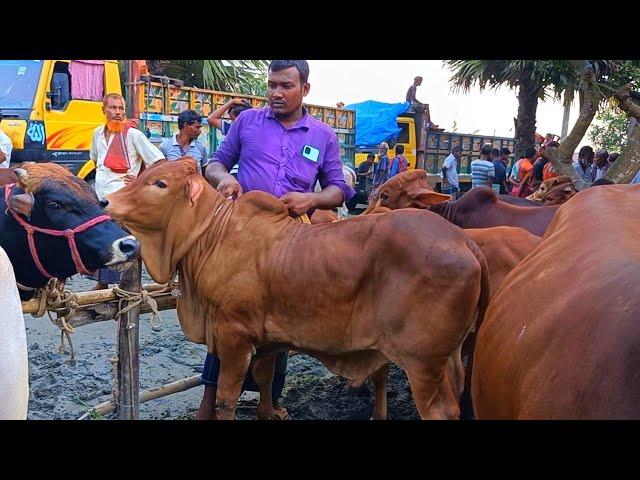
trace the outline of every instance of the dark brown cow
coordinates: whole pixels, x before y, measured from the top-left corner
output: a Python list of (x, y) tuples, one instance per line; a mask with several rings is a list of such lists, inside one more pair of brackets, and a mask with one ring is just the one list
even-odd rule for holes
[(578, 191), (572, 181), (571, 177), (567, 176), (558, 176), (543, 181), (538, 189), (532, 194), (527, 197), (527, 199), (532, 200), (544, 205), (560, 205), (564, 203), (576, 194)]
[(532, 200), (525, 198), (517, 197), (512, 195), (504, 194), (498, 194), (497, 197), (500, 201), (510, 204), (519, 206), (532, 207), (538, 207), (542, 205), (542, 204)]
[(537, 236), (542, 236), (548, 224), (555, 213), (557, 206), (530, 207), (524, 207), (508, 204), (498, 200), (493, 190), (487, 187), (474, 188), (457, 200), (452, 202), (444, 201), (451, 197), (434, 192), (426, 180), (426, 172), (417, 169), (412, 171), (405, 172), (394, 177), (381, 186), (376, 196), (365, 213), (381, 206), (386, 207), (393, 205), (397, 208), (415, 207), (420, 208), (427, 208), (462, 228), (483, 228), (499, 226), (510, 226), (523, 228)]
[[(292, 348), (320, 358), (330, 369), (358, 385), (392, 361), (406, 371), (421, 418), (458, 418), (457, 399), (464, 383), (460, 348), (477, 315), (480, 320), (489, 295), (487, 265), (481, 250), (458, 229), (437, 216), (414, 210), (364, 216), (322, 225), (304, 225), (289, 217), (283, 203), (265, 192), (248, 192), (235, 201), (221, 197), (197, 172), (195, 162), (185, 159), (162, 164), (143, 173), (135, 182), (108, 197), (107, 211), (138, 235), (142, 245), (142, 255), (151, 276), (158, 282), (167, 282), (178, 268), (181, 294), (177, 305), (180, 323), (189, 340), (207, 344), (207, 349), (222, 359), (217, 392), (218, 417), (232, 419), (252, 354)], [(262, 416), (272, 415), (271, 388), (274, 355), (267, 355), (270, 362), (258, 378)]]
[(472, 382), (473, 402), (477, 417), (485, 419), (640, 419), (640, 376), (637, 369), (640, 364), (640, 293), (638, 280), (640, 276), (640, 185), (616, 185), (585, 189), (560, 207), (538, 247), (512, 271), (491, 303), (484, 322), (478, 333)]
[(499, 226), (509, 226), (522, 228), (537, 236), (542, 236), (554, 215), (558, 206), (525, 207), (512, 205), (498, 200), (493, 190), (487, 187), (478, 187), (472, 189), (457, 201), (447, 202), (431, 206), (429, 209), (462, 228), (483, 228)]

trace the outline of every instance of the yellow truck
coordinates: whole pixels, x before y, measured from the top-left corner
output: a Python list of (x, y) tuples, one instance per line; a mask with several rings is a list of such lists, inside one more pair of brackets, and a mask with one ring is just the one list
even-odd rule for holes
[[(397, 116), (396, 120), (399, 133), (394, 137), (386, 140), (390, 146), (389, 157), (393, 158), (396, 154), (393, 150), (396, 144), (404, 145), (404, 155), (408, 162), (409, 169), (420, 168), (427, 171), (428, 180), (433, 187), (439, 189), (441, 180), (440, 172), (444, 160), (450, 153), (453, 147), (461, 145), (463, 150), (461, 159), (458, 166), (459, 178), (462, 190), (468, 190), (471, 186), (470, 164), (472, 160), (479, 158), (482, 145), (489, 144), (496, 148), (507, 147), (511, 151), (510, 164), (512, 164), (515, 142), (514, 138), (467, 134), (425, 128), (425, 120), (423, 115), (409, 112), (404, 112)], [(356, 145), (355, 166), (365, 161), (368, 153), (375, 153), (377, 162), (378, 145)], [(357, 119), (359, 128), (366, 127), (361, 120)]]
[[(157, 143), (177, 132), (177, 114), (186, 109), (194, 109), (205, 117), (232, 97), (247, 98), (256, 108), (266, 105), (266, 98), (211, 90), (185, 87), (180, 82), (168, 78), (149, 75), (142, 69), (132, 66), (135, 61), (130, 61), (126, 80), (121, 71), (117, 60), (0, 60), (0, 111), (3, 117), (0, 127), (11, 139), (14, 147), (11, 159), (13, 165), (24, 161), (55, 162), (64, 166), (80, 177), (91, 181), (96, 167), (88, 158), (94, 129), (104, 122), (102, 99), (105, 93), (124, 93), (127, 103), (128, 117), (139, 121), (139, 128), (149, 136), (152, 142)], [(309, 113), (332, 127), (340, 139), (342, 160), (353, 165), (355, 149), (355, 111), (315, 105), (305, 105)], [(210, 128), (203, 117), (203, 133), (200, 138), (207, 146), (211, 155), (221, 141), (220, 133)]]

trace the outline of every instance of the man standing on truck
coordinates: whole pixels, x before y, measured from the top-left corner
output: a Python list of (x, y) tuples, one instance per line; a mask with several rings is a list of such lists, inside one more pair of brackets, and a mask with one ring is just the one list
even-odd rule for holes
[(459, 181), (457, 171), (457, 163), (460, 159), (462, 154), (462, 147), (459, 145), (455, 145), (451, 151), (450, 155), (445, 158), (442, 167), (442, 173), (441, 189), (443, 194), (448, 194), (452, 196), (452, 200), (456, 200), (459, 195)]
[[(302, 105), (303, 99), (309, 92), (310, 86), (308, 82), (309, 66), (306, 60), (273, 60), (268, 67), (268, 84), (267, 88), (268, 108), (246, 110), (232, 125), (224, 142), (211, 158), (206, 170), (206, 179), (225, 197), (239, 197), (244, 193), (255, 189), (273, 194), (283, 202), (290, 215), (297, 217), (317, 208), (326, 209), (337, 207), (350, 200), (356, 192), (346, 184), (343, 176), (339, 141), (335, 132), (327, 125), (313, 118)], [(219, 358), (208, 353), (201, 378), (206, 388), (196, 419), (215, 419), (215, 402), (220, 364)], [(275, 415), (280, 419), (289, 418), (286, 409), (278, 404), (284, 386), (288, 352), (277, 353), (272, 393)], [(238, 179), (228, 173), (237, 162), (239, 166)], [(242, 386), (255, 388), (249, 373)], [(318, 178), (323, 189), (320, 193), (313, 191)]]
[[(10, 160), (13, 147), (11, 139), (0, 128), (0, 168), (9, 168), (10, 164)], [(0, 124), (2, 121), (3, 116), (0, 112)]]
[[(96, 164), (95, 187), (96, 193), (100, 201), (104, 201), (106, 196), (122, 188), (136, 178), (140, 172), (143, 164), (150, 165), (164, 158), (163, 153), (151, 143), (144, 133), (130, 125), (126, 118), (124, 97), (117, 93), (107, 93), (104, 98), (102, 110), (105, 115), (106, 123), (97, 127), (93, 134), (90, 152), (90, 157)], [(108, 288), (109, 283), (119, 283), (121, 273), (105, 268), (98, 271), (98, 282), (94, 290)]]
[(207, 163), (207, 151), (205, 145), (197, 139), (201, 132), (201, 115), (193, 110), (184, 110), (178, 116), (178, 124), (179, 132), (170, 138), (164, 140), (160, 146), (160, 150), (164, 155), (167, 160), (176, 160), (185, 156), (189, 156), (195, 159), (201, 174), (203, 173)]

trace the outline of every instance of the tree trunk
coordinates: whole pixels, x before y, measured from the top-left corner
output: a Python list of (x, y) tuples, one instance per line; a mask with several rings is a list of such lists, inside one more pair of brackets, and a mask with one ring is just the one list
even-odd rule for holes
[(535, 87), (532, 80), (532, 73), (529, 68), (524, 69), (518, 81), (519, 86), (518, 93), (518, 112), (515, 124), (515, 155), (516, 161), (524, 153), (525, 149), (535, 146), (534, 138), (536, 122), (536, 114), (540, 89)]
[(618, 158), (613, 165), (605, 175), (606, 178), (617, 183), (629, 183), (640, 169), (640, 125), (637, 120), (640, 118), (640, 106), (636, 105), (630, 98), (630, 93), (633, 87), (629, 84), (615, 92), (614, 96), (618, 102), (618, 107), (626, 113), (633, 124), (632, 131)]
[(630, 183), (640, 169), (640, 124), (636, 123), (632, 133), (629, 137), (627, 142), (622, 149), (619, 157), (605, 174), (605, 178), (613, 181), (616, 183)]
[(567, 136), (568, 132), (568, 127), (570, 115), (571, 106), (573, 99), (573, 95), (570, 90), (565, 90), (564, 95), (564, 108), (560, 140), (561, 142), (565, 140)]
[(582, 81), (580, 93), (580, 99), (581, 107), (579, 116), (571, 132), (561, 144), (559, 148), (548, 148), (543, 152), (543, 156), (551, 161), (553, 165), (559, 174), (570, 176), (579, 191), (589, 186), (578, 177), (572, 166), (572, 161), (573, 153), (584, 136), (596, 113), (601, 96), (595, 85), (595, 78), (592, 69), (586, 69), (581, 73)]

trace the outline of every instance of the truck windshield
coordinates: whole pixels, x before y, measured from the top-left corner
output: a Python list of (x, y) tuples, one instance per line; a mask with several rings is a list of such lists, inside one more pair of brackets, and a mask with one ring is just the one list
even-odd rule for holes
[(35, 93), (38, 85), (40, 73), (42, 66), (42, 61), (38, 60), (0, 60), (0, 108), (17, 109), (31, 109), (33, 106)]

